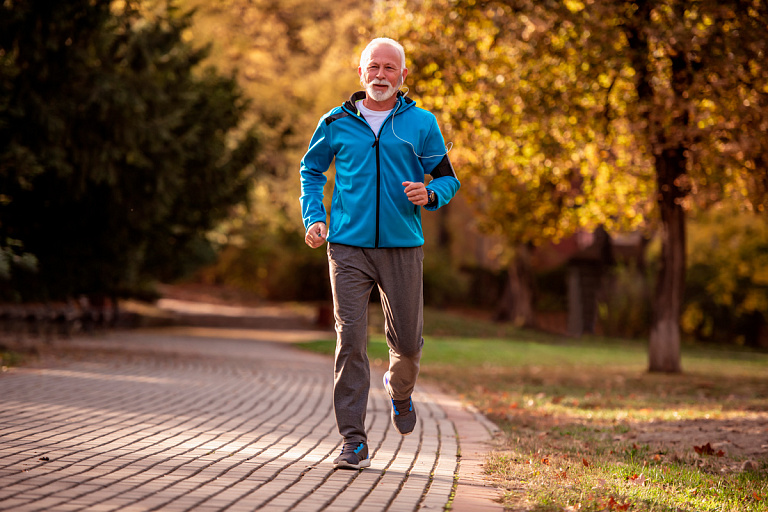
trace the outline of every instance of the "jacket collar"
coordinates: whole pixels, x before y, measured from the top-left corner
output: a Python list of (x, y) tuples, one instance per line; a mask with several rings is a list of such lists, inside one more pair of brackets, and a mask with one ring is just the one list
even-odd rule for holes
[[(366, 91), (357, 91), (351, 95), (350, 99), (344, 103), (343, 107), (351, 113), (358, 116), (361, 115), (355, 103), (366, 98)], [(402, 91), (397, 91), (397, 98), (399, 107), (398, 111), (401, 112), (411, 105), (415, 104), (414, 100), (406, 96)]]

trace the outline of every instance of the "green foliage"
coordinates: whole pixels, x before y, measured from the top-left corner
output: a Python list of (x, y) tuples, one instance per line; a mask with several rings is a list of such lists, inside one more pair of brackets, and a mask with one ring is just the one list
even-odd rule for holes
[(460, 304), (465, 299), (469, 284), (465, 276), (460, 273), (450, 265), (450, 257), (443, 251), (433, 250), (425, 257), (423, 265), (423, 284), (424, 302), (426, 306), (439, 307)]
[(646, 336), (651, 322), (651, 306), (649, 292), (651, 277), (634, 266), (620, 265), (610, 269), (608, 278), (610, 283), (604, 297), (599, 298), (598, 309), (599, 320), (605, 334), (612, 337), (637, 338)]
[(211, 2), (203, 0), (178, 0), (184, 9), (196, 9), (188, 36), (194, 40), (211, 42), (211, 54), (205, 61), (225, 73), (233, 73), (245, 94), (258, 100), (248, 105), (247, 115), (259, 128), (261, 149), (254, 163), (263, 172), (258, 181), (259, 192), (252, 197), (251, 207), (232, 227), (234, 239), (248, 231), (253, 243), (260, 243), (258, 234), (264, 225), (280, 224), (284, 230), (291, 230), (300, 242), (304, 235), (299, 202), (299, 164), (321, 115), (346, 100), (359, 86), (356, 70), (359, 51), (370, 7), (351, 0), (232, 0)]
[(272, 300), (329, 301), (331, 296), (328, 275), (328, 267), (325, 251), (309, 249), (292, 229), (285, 229), (281, 226), (262, 225), (258, 226), (249, 225), (240, 232), (230, 233), (230, 239), (236, 239), (237, 243), (231, 243), (225, 247), (215, 263), (197, 273), (197, 279), (211, 283), (222, 284), (254, 293), (261, 297)]
[(4, 372), (10, 367), (18, 366), (24, 362), (24, 355), (17, 352), (5, 350), (5, 347), (0, 347), (0, 372)]
[(683, 330), (699, 339), (724, 342), (737, 342), (755, 346), (760, 343), (760, 338), (768, 336), (765, 325), (768, 321), (768, 224), (765, 219), (748, 212), (741, 212), (725, 207), (699, 214), (689, 230), (688, 246), (690, 266), (688, 270), (686, 299), (682, 322)]
[(71, 1), (54, 3), (44, 2), (5, 2), (0, 9), (0, 234), (0, 240), (15, 239), (38, 260), (37, 272), (12, 271), (12, 286), (24, 300), (62, 299), (79, 293), (100, 294), (130, 293), (152, 278), (174, 278), (207, 231), (230, 213), (230, 207), (246, 198), (256, 142), (253, 134), (240, 128), (247, 106), (234, 80), (199, 66), (207, 53), (186, 43), (184, 36), (191, 19), (169, 7), (150, 19), (142, 16), (131, 2), (113, 10), (108, 2)]
[(561, 267), (546, 271), (536, 273), (534, 282), (535, 304), (535, 310), (543, 312), (563, 312), (567, 311), (567, 299), (568, 295), (567, 282), (567, 275), (568, 269), (566, 265)]

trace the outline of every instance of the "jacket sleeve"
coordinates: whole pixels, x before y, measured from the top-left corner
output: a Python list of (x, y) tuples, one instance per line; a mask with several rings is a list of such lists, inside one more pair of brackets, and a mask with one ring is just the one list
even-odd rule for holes
[(437, 196), (437, 201), (436, 205), (424, 206), (428, 210), (435, 210), (449, 203), (460, 188), (460, 183), (448, 156), (443, 137), (440, 131), (435, 117), (431, 115), (433, 123), (424, 146), (426, 150), (421, 160), (426, 174), (430, 174), (433, 178), (427, 186), (427, 190), (433, 190)]
[(300, 169), (301, 195), (300, 199), (303, 221), (305, 229), (317, 222), (327, 223), (327, 213), (323, 201), (323, 193), (327, 178), (325, 174), (334, 158), (333, 152), (327, 139), (325, 117), (319, 122), (310, 142), (308, 150), (302, 159)]

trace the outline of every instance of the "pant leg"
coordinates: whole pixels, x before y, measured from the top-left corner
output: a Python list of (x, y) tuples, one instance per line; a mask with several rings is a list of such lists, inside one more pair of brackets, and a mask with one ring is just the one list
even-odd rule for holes
[(423, 343), (423, 251), (421, 247), (413, 248), (383, 249), (377, 250), (376, 268), (385, 322), (385, 332), (390, 354), (389, 368), (390, 376), (390, 386), (395, 399), (401, 400), (410, 397), (413, 392), (419, 372)]
[(346, 442), (366, 442), (365, 422), (370, 383), (370, 368), (367, 353), (367, 310), (371, 291), (375, 283), (373, 278), (369, 273), (369, 265), (360, 248), (328, 243), (329, 270), (334, 304), (335, 327), (337, 335), (337, 343), (335, 357), (333, 402), (337, 425), (339, 432)]

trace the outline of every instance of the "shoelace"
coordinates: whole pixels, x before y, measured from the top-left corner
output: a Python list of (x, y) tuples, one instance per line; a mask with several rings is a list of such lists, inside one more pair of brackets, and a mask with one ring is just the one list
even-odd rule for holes
[(396, 415), (405, 415), (412, 412), (412, 402), (410, 398), (403, 400), (392, 400), (395, 408)]
[(341, 454), (350, 453), (359, 454), (363, 447), (363, 443), (360, 443), (356, 444), (344, 444), (342, 448)]

